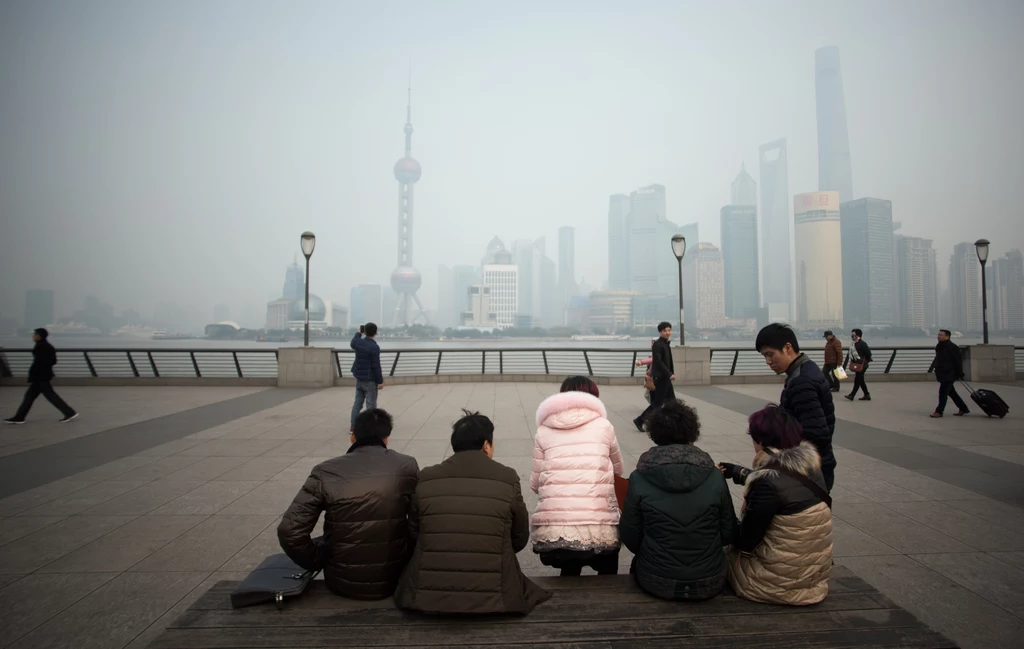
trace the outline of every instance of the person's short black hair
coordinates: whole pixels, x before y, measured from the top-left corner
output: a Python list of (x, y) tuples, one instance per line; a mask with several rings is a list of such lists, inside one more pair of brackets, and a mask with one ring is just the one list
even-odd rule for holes
[(788, 325), (780, 323), (773, 323), (766, 326), (759, 331), (755, 341), (755, 348), (761, 354), (765, 348), (775, 349), (781, 351), (788, 342), (796, 353), (800, 352), (799, 344), (795, 333)]
[(393, 427), (393, 418), (388, 412), (382, 409), (370, 409), (362, 412), (356, 417), (353, 428), (353, 433), (358, 441), (370, 439), (375, 437), (381, 440), (387, 439), (391, 434)]
[(645, 421), (645, 428), (651, 440), (659, 446), (673, 444), (694, 444), (700, 436), (700, 421), (696, 410), (677, 398), (667, 401), (653, 412)]
[(454, 452), (469, 451), (473, 450), (480, 451), (486, 442), (493, 444), (493, 436), (494, 426), (492, 421), (486, 416), (479, 413), (463, 409), (464, 416), (454, 423), (451, 438), (451, 445)]
[(950, 330), (946, 329), (940, 329), (939, 332), (950, 338), (952, 334)]
[(378, 326), (374, 323), (371, 322), (364, 325), (364, 332), (367, 337), (373, 337), (377, 334), (378, 330)]
[(667, 321), (662, 321), (657, 325), (657, 329), (659, 333), (665, 331), (663, 330), (668, 329), (672, 327), (671, 323)]
[(863, 331), (859, 328), (855, 328), (851, 330), (851, 334), (852, 333), (859, 337), (863, 337)]

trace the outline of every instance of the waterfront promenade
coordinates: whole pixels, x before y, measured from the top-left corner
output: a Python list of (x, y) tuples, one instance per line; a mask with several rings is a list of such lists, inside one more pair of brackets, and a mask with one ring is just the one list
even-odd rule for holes
[[(40, 400), (25, 426), (0, 428), (0, 647), (142, 648), (217, 581), (241, 579), (267, 555), (278, 552), (275, 529), (279, 517), (316, 462), (346, 452), (352, 388), (304, 391), (235, 387), (71, 387), (59, 391), (83, 416), (72, 424), (57, 425), (58, 414)], [(964, 648), (1017, 647), (1024, 631), (1024, 422), (1024, 384), (995, 386), (1014, 410), (1004, 421), (973, 415), (930, 420), (936, 394), (935, 382), (875, 384), (872, 402), (837, 401), (835, 516), (836, 561)], [(463, 407), (482, 411), (496, 421), (496, 459), (530, 476), (535, 407), (558, 387), (552, 383), (445, 383), (387, 387), (379, 402), (396, 416), (392, 448), (414, 455), (422, 467), (442, 460), (449, 452), (450, 425)], [(717, 460), (748, 464), (753, 453), (745, 433), (745, 415), (778, 397), (778, 384), (684, 388), (676, 393), (699, 410), (704, 430), (698, 444)], [(650, 442), (629, 423), (644, 404), (639, 387), (601, 387), (630, 471)], [(528, 549), (518, 556), (528, 575), (553, 575)], [(22, 393), (20, 387), (0, 387), (0, 410), (12, 413)], [(526, 488), (524, 494), (532, 510), (537, 498)], [(632, 558), (622, 551), (623, 572)], [(741, 488), (733, 487), (738, 506)]]

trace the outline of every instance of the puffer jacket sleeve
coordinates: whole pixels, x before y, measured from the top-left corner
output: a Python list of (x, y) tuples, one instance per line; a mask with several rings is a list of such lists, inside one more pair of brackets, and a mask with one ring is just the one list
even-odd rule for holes
[(620, 539), (633, 554), (639, 553), (643, 538), (643, 521), (637, 471), (630, 476), (626, 497), (624, 501), (619, 524)]
[(743, 518), (741, 523), (738, 537), (735, 543), (736, 548), (745, 553), (753, 552), (756, 547), (761, 543), (780, 505), (775, 492), (767, 480), (763, 479), (756, 479), (750, 485), (746, 493)]
[(311, 540), (311, 533), (325, 507), (325, 501), (320, 474), (314, 469), (284, 515), (278, 527), (278, 536), (281, 547), (293, 561), (306, 570), (315, 570), (321, 568), (317, 545)]
[(611, 441), (609, 445), (609, 457), (613, 467), (613, 474), (616, 476), (622, 476), (624, 471), (624, 466), (621, 452), (619, 444), (615, 435), (614, 430), (609, 423), (609, 427), (611, 435)]
[(529, 514), (522, 496), (521, 486), (517, 475), (513, 484), (514, 488), (514, 501), (512, 504), (512, 514), (511, 539), (514, 552), (518, 553), (526, 547), (530, 539), (530, 531)]
[(533, 466), (530, 479), (530, 487), (533, 492), (537, 493), (539, 489), (539, 477), (543, 469), (544, 451), (540, 444), (540, 438), (541, 434), (539, 428), (535, 440), (533, 455)]
[(826, 416), (822, 407), (817, 388), (811, 380), (802, 379), (793, 382), (787, 389), (788, 405), (792, 415), (799, 421), (803, 429), (803, 437), (819, 448), (823, 448), (830, 444), (831, 436)]

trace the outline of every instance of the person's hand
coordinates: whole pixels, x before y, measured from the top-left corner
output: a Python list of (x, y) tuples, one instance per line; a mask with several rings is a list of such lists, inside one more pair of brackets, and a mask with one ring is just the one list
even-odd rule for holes
[(674, 374), (670, 376), (670, 380), (673, 381), (677, 378), (676, 377)]
[(377, 387), (378, 391), (382, 391), (384, 388), (385, 387), (383, 383), (377, 385)]
[(642, 366), (642, 362), (639, 360), (638, 359), (635, 363), (635, 366), (638, 367)]
[(731, 463), (719, 463), (718, 467), (722, 472), (726, 479), (731, 479), (736, 485), (744, 485), (748, 474), (750, 473), (750, 469)]

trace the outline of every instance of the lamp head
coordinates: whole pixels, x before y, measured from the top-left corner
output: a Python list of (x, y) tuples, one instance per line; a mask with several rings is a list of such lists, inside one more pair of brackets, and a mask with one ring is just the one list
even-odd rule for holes
[(315, 235), (309, 231), (305, 231), (300, 238), (301, 249), (307, 260), (311, 257), (315, 247)]
[(978, 239), (975, 243), (977, 255), (979, 260), (983, 265), (987, 262), (989, 251), (990, 242), (986, 239)]
[(681, 261), (685, 255), (686, 247), (686, 241), (685, 236), (678, 234), (672, 236), (671, 242), (672, 250), (677, 260)]

